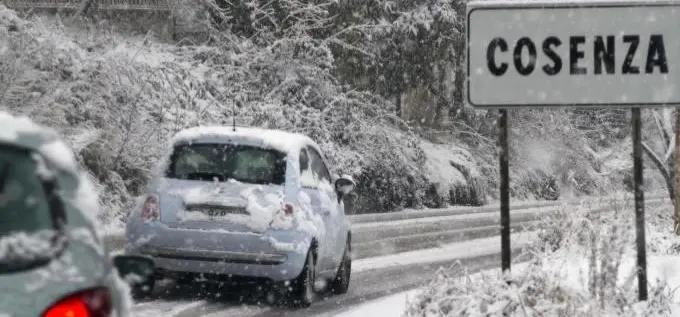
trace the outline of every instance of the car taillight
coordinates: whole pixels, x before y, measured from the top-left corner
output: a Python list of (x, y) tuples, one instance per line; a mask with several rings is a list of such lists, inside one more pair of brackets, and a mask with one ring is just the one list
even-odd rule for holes
[(157, 220), (159, 217), (159, 201), (157, 196), (153, 195), (148, 195), (145, 199), (142, 205), (141, 215), (143, 219), (148, 220)]
[(294, 215), (293, 214), (294, 209), (292, 204), (288, 203), (285, 203), (283, 206), (283, 210), (285, 215), (290, 216)]
[(45, 312), (41, 317), (107, 317), (111, 316), (112, 306), (111, 295), (108, 289), (104, 288), (97, 288), (74, 294), (67, 297), (54, 304), (48, 309)]

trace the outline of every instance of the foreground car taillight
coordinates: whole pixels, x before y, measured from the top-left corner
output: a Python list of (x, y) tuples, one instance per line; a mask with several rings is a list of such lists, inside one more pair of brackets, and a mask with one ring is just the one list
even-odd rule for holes
[(111, 316), (112, 306), (111, 295), (108, 289), (104, 288), (97, 288), (74, 294), (65, 298), (54, 304), (42, 314), (42, 317), (107, 317)]
[(143, 219), (153, 221), (159, 219), (159, 200), (157, 196), (153, 195), (147, 195), (142, 205), (141, 215)]

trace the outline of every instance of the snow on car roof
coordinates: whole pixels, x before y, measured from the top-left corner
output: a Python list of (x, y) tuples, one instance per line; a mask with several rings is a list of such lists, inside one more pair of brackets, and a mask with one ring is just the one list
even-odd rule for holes
[(9, 113), (4, 111), (0, 111), (0, 124), (2, 125), (2, 129), (0, 129), (0, 141), (13, 144), (19, 144), (18, 140), (21, 134), (38, 136), (42, 139), (49, 138), (55, 138), (56, 134), (53, 130), (39, 126), (27, 117), (21, 117), (12, 115)]
[(278, 150), (285, 153), (295, 152), (300, 148), (308, 144), (314, 145), (314, 142), (308, 137), (302, 134), (288, 132), (280, 130), (248, 127), (236, 127), (235, 132), (232, 126), (199, 126), (186, 129), (177, 133), (172, 140), (172, 144), (185, 143), (218, 142), (228, 142), (233, 141), (254, 144)]
[(59, 168), (68, 172), (77, 173), (78, 166), (73, 153), (68, 147), (60, 138), (56, 131), (50, 128), (38, 125), (29, 118), (21, 116), (16, 116), (0, 110), (0, 139), (0, 143), (23, 147), (39, 152)]

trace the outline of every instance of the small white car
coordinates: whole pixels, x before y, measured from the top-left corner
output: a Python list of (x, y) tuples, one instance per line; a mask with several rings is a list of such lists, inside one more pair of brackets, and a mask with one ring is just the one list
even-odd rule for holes
[(319, 284), (327, 284), (335, 293), (345, 293), (349, 286), (351, 267), (351, 239), (350, 224), (344, 212), (343, 197), (354, 189), (355, 183), (349, 176), (339, 177), (331, 175), (328, 165), (317, 144), (306, 136), (282, 131), (251, 128), (214, 126), (189, 128), (175, 135), (167, 155), (162, 161), (148, 188), (148, 193), (140, 199), (138, 206), (128, 217), (126, 232), (126, 253), (149, 256), (154, 260), (158, 277), (174, 277), (181, 281), (193, 276), (235, 279), (246, 277), (264, 280), (283, 287), (295, 305), (308, 306), (313, 302)]

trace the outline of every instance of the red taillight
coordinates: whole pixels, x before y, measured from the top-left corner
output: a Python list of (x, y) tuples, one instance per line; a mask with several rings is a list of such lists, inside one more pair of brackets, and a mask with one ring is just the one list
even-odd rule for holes
[(288, 203), (285, 203), (283, 207), (284, 213), (284, 214), (288, 216), (292, 216), (293, 214), (294, 209), (292, 204)]
[(110, 317), (112, 308), (110, 292), (105, 288), (97, 288), (72, 295), (61, 300), (50, 307), (41, 317)]
[(143, 219), (150, 220), (157, 220), (159, 216), (159, 203), (158, 198), (154, 195), (148, 195), (144, 201), (142, 207), (141, 215)]

